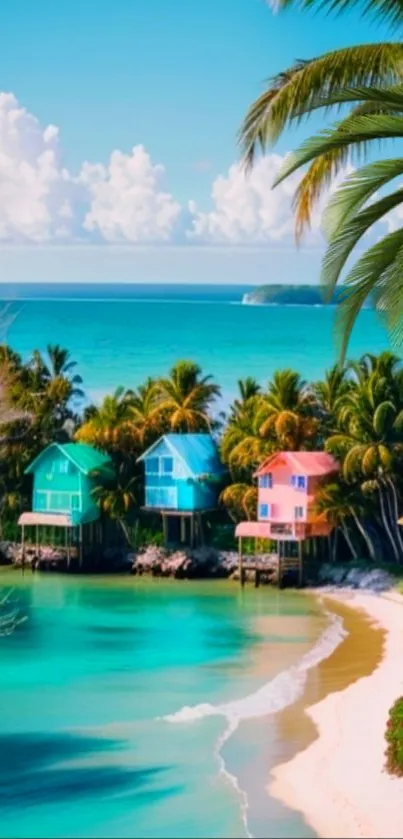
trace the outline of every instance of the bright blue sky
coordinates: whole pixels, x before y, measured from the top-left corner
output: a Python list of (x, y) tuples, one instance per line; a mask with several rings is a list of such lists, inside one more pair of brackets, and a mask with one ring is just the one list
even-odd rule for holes
[[(316, 246), (306, 255), (297, 254), (288, 236), (255, 247), (256, 240), (237, 242), (232, 235), (218, 243), (208, 232), (209, 218), (203, 217), (203, 231), (195, 241), (199, 248), (189, 256), (189, 244), (183, 232), (189, 222), (188, 201), (195, 201), (198, 211), (208, 215), (214, 208), (212, 184), (219, 175), (228, 176), (228, 168), (237, 160), (236, 133), (248, 105), (261, 91), (266, 78), (299, 59), (341, 46), (385, 37), (385, 31), (350, 14), (339, 18), (296, 12), (274, 15), (264, 0), (72, 0), (14, 0), (3, 5), (0, 38), (0, 90), (13, 93), (19, 104), (38, 120), (42, 131), (51, 123), (59, 128), (58, 155), (72, 180), (80, 174), (84, 161), (107, 166), (112, 150), (119, 150), (128, 156), (135, 145), (143, 145), (153, 164), (162, 164), (166, 172), (158, 178), (158, 189), (171, 195), (176, 228), (164, 241), (177, 245), (168, 259), (154, 232), (149, 234), (143, 224), (138, 239), (135, 226), (126, 231), (124, 218), (130, 211), (132, 179), (121, 188), (128, 189), (126, 202), (116, 209), (116, 189), (107, 198), (107, 221), (104, 206), (96, 208), (83, 279), (98, 277), (106, 241), (127, 246), (131, 251), (108, 259), (116, 279), (172, 281), (172, 273), (180, 280), (241, 281), (315, 281), (319, 259)], [(46, 250), (58, 233), (35, 223), (35, 235), (14, 209), (11, 221), (7, 215), (2, 238), (8, 249), (0, 279), (65, 279), (66, 270), (76, 273), (80, 264), (71, 230), (59, 234), (66, 237), (60, 265), (55, 264), (54, 248), (47, 256)], [(10, 137), (4, 141), (0, 122), (0, 157), (4, 143), (12, 166), (19, 167), (26, 153), (31, 163), (39, 157), (35, 138), (22, 136), (10, 153)], [(70, 218), (69, 211), (59, 210), (66, 202), (85, 218), (87, 196), (71, 195), (71, 183), (61, 199), (60, 192), (46, 203), (46, 212), (52, 213), (57, 202), (60, 218)], [(281, 140), (276, 151), (282, 155), (306, 135), (306, 129), (299, 129)], [(234, 260), (214, 251), (230, 250), (249, 243), (253, 252), (243, 253), (234, 271)], [(0, 201), (8, 204), (10, 172), (4, 172), (0, 162)], [(26, 207), (24, 185), (12, 200)], [(147, 244), (146, 256), (137, 252), (137, 243)], [(43, 211), (35, 202), (35, 216)], [(155, 212), (155, 203), (150, 204), (150, 214)]]

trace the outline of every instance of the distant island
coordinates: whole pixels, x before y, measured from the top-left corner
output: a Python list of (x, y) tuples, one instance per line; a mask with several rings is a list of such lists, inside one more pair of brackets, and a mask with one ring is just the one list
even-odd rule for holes
[(325, 297), (323, 287), (311, 285), (270, 284), (258, 286), (252, 291), (244, 294), (242, 300), (243, 305), (305, 305), (309, 306), (322, 305), (334, 305), (339, 301), (343, 291), (342, 287), (338, 288), (329, 302)]

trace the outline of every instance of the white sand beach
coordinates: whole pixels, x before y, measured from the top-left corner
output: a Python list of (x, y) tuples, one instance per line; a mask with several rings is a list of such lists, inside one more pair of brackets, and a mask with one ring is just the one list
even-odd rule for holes
[(307, 709), (308, 714), (317, 727), (319, 737), (289, 762), (276, 767), (272, 774), (269, 792), (288, 806), (300, 811), (309, 825), (324, 839), (355, 837), (370, 839), (397, 838), (403, 836), (403, 779), (391, 778), (384, 769), (385, 731), (389, 709), (396, 699), (403, 694), (403, 597), (397, 594), (375, 595), (367, 593), (336, 592), (325, 597), (362, 610), (386, 631), (384, 653), (380, 664), (370, 676), (363, 677), (343, 690), (329, 695), (323, 700)]

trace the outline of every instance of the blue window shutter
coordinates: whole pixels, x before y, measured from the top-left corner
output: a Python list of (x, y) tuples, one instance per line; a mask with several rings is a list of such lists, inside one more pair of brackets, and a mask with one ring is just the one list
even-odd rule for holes
[(264, 503), (263, 503), (259, 505), (259, 517), (262, 519), (267, 519), (269, 516), (269, 505)]
[(300, 488), (305, 489), (306, 485), (306, 480), (305, 476), (298, 476), (298, 483), (297, 481), (298, 488)]

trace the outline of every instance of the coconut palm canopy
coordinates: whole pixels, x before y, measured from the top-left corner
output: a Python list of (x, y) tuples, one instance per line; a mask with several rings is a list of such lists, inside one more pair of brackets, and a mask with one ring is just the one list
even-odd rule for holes
[[(323, 263), (321, 280), (329, 300), (342, 276), (345, 289), (338, 309), (337, 326), (341, 357), (344, 357), (357, 314), (369, 296), (385, 318), (393, 340), (401, 344), (403, 332), (403, 230), (400, 226), (377, 241), (345, 272), (347, 262), (354, 249), (374, 226), (402, 203), (403, 191), (400, 184), (396, 187), (393, 181), (403, 176), (403, 157), (383, 159), (361, 165), (364, 158), (379, 153), (379, 143), (403, 137), (403, 43), (391, 40), (383, 43), (364, 44), (337, 50), (303, 61), (298, 61), (272, 79), (268, 88), (250, 107), (241, 129), (240, 141), (247, 166), (252, 166), (258, 147), (265, 151), (275, 142), (286, 128), (299, 123), (317, 111), (340, 116), (327, 129), (308, 139), (294, 152), (287, 157), (278, 175), (274, 186), (302, 168), (302, 176), (294, 198), (297, 240), (309, 225), (314, 207), (332, 182), (348, 163), (358, 166), (329, 199), (322, 221), (328, 245)], [(291, 0), (281, 0), (275, 5), (280, 8), (295, 6), (340, 12), (357, 5), (366, 13), (386, 19), (394, 28), (403, 26), (403, 3), (396, 0), (365, 0), (360, 4), (339, 0), (304, 0), (298, 3)], [(389, 185), (392, 189), (386, 194), (382, 193)]]

